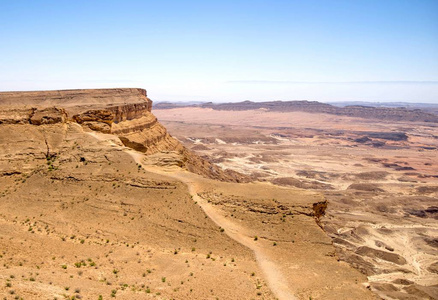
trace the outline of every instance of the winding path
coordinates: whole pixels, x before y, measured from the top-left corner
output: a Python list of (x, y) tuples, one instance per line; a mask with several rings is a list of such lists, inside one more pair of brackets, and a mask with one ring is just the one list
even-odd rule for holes
[(197, 175), (180, 169), (173, 171), (164, 171), (158, 168), (145, 166), (142, 161), (145, 155), (141, 153), (117, 144), (112, 140), (110, 135), (93, 132), (88, 132), (89, 135), (101, 141), (105, 141), (109, 144), (114, 147), (120, 146), (128, 154), (133, 158), (135, 162), (141, 165), (150, 172), (173, 178), (184, 183), (188, 187), (189, 193), (193, 196), (193, 200), (198, 203), (206, 214), (214, 223), (223, 228), (228, 236), (237, 242), (250, 249), (254, 252), (256, 260), (263, 273), (264, 277), (267, 282), (270, 289), (279, 300), (297, 300), (285, 277), (281, 272), (278, 263), (269, 257), (264, 248), (260, 243), (254, 243), (253, 239), (249, 234), (245, 234), (248, 230), (229, 220), (219, 213), (215, 207), (197, 195), (200, 190)]
[(202, 198), (197, 195), (201, 190), (195, 174), (181, 170), (167, 172), (153, 167), (143, 166), (142, 161), (144, 154), (131, 150), (126, 150), (127, 153), (131, 155), (136, 162), (141, 165), (150, 172), (170, 177), (182, 182), (187, 185), (189, 192), (192, 196), (194, 201), (198, 203), (209, 218), (216, 224), (224, 229), (226, 234), (232, 239), (250, 249), (254, 252), (256, 260), (263, 273), (266, 280), (271, 290), (278, 299), (285, 300), (294, 300), (298, 299), (294, 295), (285, 278), (281, 272), (278, 264), (269, 257), (263, 247), (258, 243), (254, 243), (254, 239), (250, 235), (246, 234), (246, 229), (231, 221), (218, 212), (216, 208)]

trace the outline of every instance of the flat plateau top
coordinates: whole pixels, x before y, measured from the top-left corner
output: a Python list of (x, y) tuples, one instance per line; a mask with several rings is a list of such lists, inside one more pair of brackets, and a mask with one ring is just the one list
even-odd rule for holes
[(112, 89), (87, 89), (65, 90), (39, 91), (26, 91), (0, 92), (0, 106), (38, 106), (42, 107), (55, 106), (69, 107), (73, 106), (96, 105), (102, 105), (126, 103), (132, 103), (132, 104), (145, 102), (147, 99), (147, 95), (146, 90), (138, 88), (116, 88)]

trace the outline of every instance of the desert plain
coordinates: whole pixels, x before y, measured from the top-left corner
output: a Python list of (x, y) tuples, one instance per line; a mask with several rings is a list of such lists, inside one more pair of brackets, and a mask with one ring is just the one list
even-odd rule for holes
[(377, 299), (436, 299), (437, 293), (437, 123), (418, 120), (403, 121), (364, 118), (298, 111), (280, 112), (262, 108), (237, 111), (197, 107), (154, 109), (144, 89), (106, 89), (0, 93), (0, 294), (5, 299)]
[(305, 111), (275, 109), (275, 102), (265, 106), (252, 103), (244, 103), (216, 106), (212, 105), (180, 107), (163, 105), (154, 112), (167, 129), (187, 147), (224, 168), (238, 171), (259, 181), (315, 192), (328, 202), (327, 208), (319, 223), (336, 248), (335, 255), (337, 259), (347, 262), (367, 277), (372, 291), (384, 299), (436, 299), (438, 279), (437, 267), (438, 241), (438, 123), (414, 119), (410, 111), (405, 118), (393, 115), (404, 112), (378, 110), (375, 117), (367, 112), (371, 109), (357, 107), (356, 116), (335, 114), (306, 103)]

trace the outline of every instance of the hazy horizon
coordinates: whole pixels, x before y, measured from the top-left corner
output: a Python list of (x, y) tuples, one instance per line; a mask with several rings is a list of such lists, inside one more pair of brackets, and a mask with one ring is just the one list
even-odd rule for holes
[(285, 100), (277, 99), (268, 99), (264, 100), (254, 101), (250, 99), (244, 99), (236, 101), (206, 101), (182, 100), (175, 101), (163, 100), (158, 100), (150, 99), (155, 103), (187, 104), (198, 104), (211, 103), (215, 104), (228, 103), (235, 103), (247, 101), (256, 102), (267, 102), (280, 101), (284, 102), (297, 101), (306, 101), (317, 102), (335, 105), (345, 104), (350, 105), (361, 105), (372, 104), (378, 106), (401, 106), (405, 105), (416, 106), (420, 106), (424, 105), (429, 106), (438, 107), (438, 102), (418, 102), (396, 101), (358, 101), (354, 100), (336, 101), (323, 101), (304, 99), (283, 99)]
[(85, 88), (139, 87), (148, 90), (149, 97), (156, 101), (208, 101), (219, 102), (287, 100), (300, 99), (324, 102), (356, 101), (383, 102), (438, 103), (438, 2), (430, 0), (416, 1), (280, 1), (223, 1), (219, 2), (187, 1), (80, 1), (67, 1), (1, 1), (0, 7), (2, 46), (0, 50), (0, 91), (47, 90)]

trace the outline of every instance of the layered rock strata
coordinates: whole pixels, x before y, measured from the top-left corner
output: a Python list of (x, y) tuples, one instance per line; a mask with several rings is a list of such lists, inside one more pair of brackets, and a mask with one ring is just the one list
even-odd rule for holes
[(184, 148), (181, 143), (169, 135), (166, 129), (162, 126), (151, 112), (152, 102), (147, 96), (147, 90), (132, 88), (126, 89), (69, 90), (57, 91), (13, 92), (0, 92), (0, 124), (26, 124), (39, 125), (72, 122), (78, 123), (86, 130), (91, 130), (116, 135), (121, 141), (126, 146), (150, 155), (158, 153), (167, 153), (165, 161), (170, 165), (175, 164), (196, 173), (216, 179), (230, 181), (246, 181), (245, 177), (231, 171), (225, 172)]

